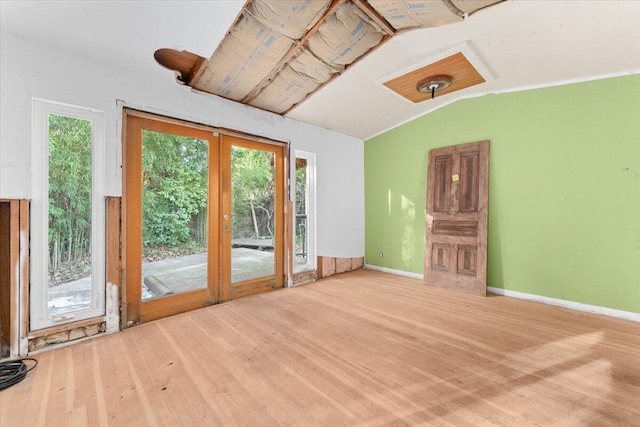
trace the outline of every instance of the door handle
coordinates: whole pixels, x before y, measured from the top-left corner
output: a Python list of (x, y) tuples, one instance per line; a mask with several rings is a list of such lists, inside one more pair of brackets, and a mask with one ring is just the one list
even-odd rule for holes
[(230, 231), (230, 227), (226, 225), (223, 225), (223, 231)]

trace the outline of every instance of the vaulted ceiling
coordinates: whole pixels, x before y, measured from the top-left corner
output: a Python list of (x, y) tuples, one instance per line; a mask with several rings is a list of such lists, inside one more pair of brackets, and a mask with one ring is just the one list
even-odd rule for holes
[[(509, 0), (478, 12), (460, 22), (436, 27), (409, 30), (396, 34), (374, 51), (287, 112), (286, 116), (362, 138), (369, 137), (461, 98), (640, 72), (640, 1), (611, 1), (573, 0), (562, 1)], [(173, 78), (171, 72), (158, 66), (153, 57), (155, 51), (162, 48), (188, 51), (207, 59), (211, 58), (245, 5), (245, 1), (100, 1), (84, 2), (12, 1), (2, 0), (0, 4), (0, 29), (89, 59), (122, 70), (124, 79), (127, 75), (169, 80)], [(384, 83), (461, 53), (483, 78), (484, 83), (414, 102), (395, 93)]]

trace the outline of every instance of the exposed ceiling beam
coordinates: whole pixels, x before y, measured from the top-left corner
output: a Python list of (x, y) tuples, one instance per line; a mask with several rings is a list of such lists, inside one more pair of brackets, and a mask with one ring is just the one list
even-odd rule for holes
[(333, 2), (329, 8), (318, 22), (297, 42), (266, 77), (240, 101), (241, 103), (248, 104), (260, 94), (268, 85), (282, 70), (288, 62), (296, 56), (307, 42), (318, 30), (347, 0), (333, 0)]
[(385, 33), (390, 36), (394, 36), (396, 34), (396, 30), (389, 24), (387, 20), (378, 13), (369, 3), (364, 0), (352, 0), (353, 3), (360, 9), (371, 19), (379, 26), (380, 26)]
[(451, 0), (442, 0), (446, 7), (454, 14), (464, 19), (465, 13), (456, 7)]

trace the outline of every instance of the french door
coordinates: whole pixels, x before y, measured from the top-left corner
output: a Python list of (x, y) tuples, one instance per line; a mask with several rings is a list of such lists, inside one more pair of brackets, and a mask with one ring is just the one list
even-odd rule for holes
[(126, 122), (126, 135), (123, 153), (123, 260), (123, 315), (128, 326), (282, 286), (284, 282), (283, 231), (284, 182), (283, 147), (222, 134), (211, 128), (159, 119), (142, 113), (128, 112)]

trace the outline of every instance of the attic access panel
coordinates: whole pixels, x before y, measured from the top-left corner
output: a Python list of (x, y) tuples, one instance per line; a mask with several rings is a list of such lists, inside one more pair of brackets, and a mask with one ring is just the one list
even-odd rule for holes
[(312, 95), (399, 32), (409, 29), (438, 26), (461, 21), (475, 12), (505, 0), (257, 0), (248, 0), (232, 26), (209, 60), (186, 51), (179, 52), (171, 49), (160, 49), (153, 55), (160, 64), (175, 71), (178, 81), (199, 90), (279, 114), (285, 114)]
[(430, 93), (423, 93), (416, 90), (418, 83), (431, 76), (444, 75), (449, 75), (452, 79), (451, 86), (441, 91), (437, 92), (437, 97), (450, 93), (464, 89), (485, 82), (485, 80), (475, 68), (467, 59), (461, 52), (438, 61), (383, 83), (388, 88), (405, 98), (414, 103), (418, 103), (432, 98)]

